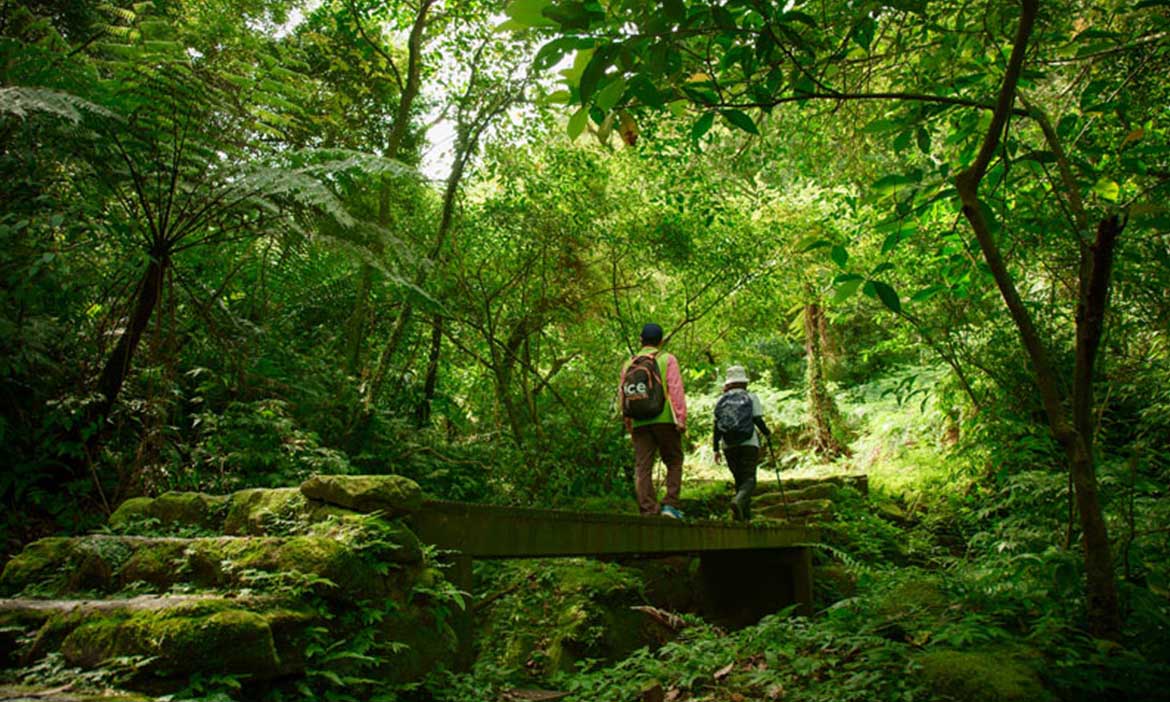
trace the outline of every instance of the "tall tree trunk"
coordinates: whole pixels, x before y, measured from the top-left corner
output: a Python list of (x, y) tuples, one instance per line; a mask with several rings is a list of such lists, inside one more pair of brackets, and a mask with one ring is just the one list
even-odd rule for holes
[(443, 326), (443, 318), (436, 314), (432, 319), (431, 342), (427, 368), (424, 384), (423, 395), (416, 409), (416, 426), (420, 429), (424, 427), (429, 423), (431, 414), (431, 403), (436, 394), (438, 369), (441, 353)]
[[(1116, 217), (1105, 218), (1098, 227), (1096, 241), (1091, 245), (1077, 232), (1081, 250), (1079, 305), (1077, 311), (1076, 366), (1073, 379), (1072, 415), (1070, 419), (1058, 373), (1007, 268), (977, 197), (979, 185), (1000, 145), (1000, 138), (1013, 105), (1028, 43), (1039, 8), (1038, 0), (1023, 0), (1020, 20), (994, 113), (976, 159), (969, 168), (957, 174), (955, 181), (963, 212), (971, 226), (994, 279), (1020, 335), (1021, 342), (1032, 363), (1033, 374), (1053, 435), (1065, 451), (1075, 489), (1083, 536), (1089, 628), (1094, 635), (1115, 640), (1120, 637), (1121, 621), (1107, 530), (1098, 498), (1092, 442), (1092, 386), (1096, 353), (1101, 336), (1111, 274), (1114, 247), (1122, 226)], [(1079, 197), (1075, 182), (1065, 196), (1075, 203)]]
[[(170, 263), (169, 251), (153, 255), (137, 286), (137, 295), (132, 313), (127, 321), (127, 325), (108, 358), (95, 387), (101, 398), (90, 410), (87, 423), (104, 422), (116, 401), (130, 370), (134, 356), (143, 334), (160, 299), (165, 275)], [(95, 431), (90, 434), (91, 440), (101, 432)]]
[(809, 418), (813, 447), (817, 452), (830, 456), (840, 455), (845, 451), (832, 432), (834, 411), (832, 399), (828, 394), (825, 385), (823, 360), (822, 335), (823, 311), (818, 303), (814, 302), (805, 305), (804, 316), (805, 348), (806, 354)]
[[(467, 137), (459, 139), (461, 148), (457, 148), (456, 158), (448, 177), (444, 193), (441, 216), (436, 236), (428, 257), (415, 276), (414, 285), (420, 288), (426, 283), (429, 268), (428, 264), (437, 260), (446, 242), (453, 220), (456, 196), (464, 172), (469, 150), (475, 147), (467, 143)], [(391, 332), (380, 352), (371, 377), (363, 403), (363, 413), (368, 416), (381, 392), (392, 357), (404, 338), (413, 316), (415, 306), (407, 299), (396, 319)]]
[[(400, 84), (401, 93), (383, 155), (386, 159), (396, 159), (409, 130), (411, 113), (421, 87), (422, 38), (434, 0), (426, 0), (419, 5), (407, 41), (407, 61), (405, 81)], [(356, 373), (360, 367), (362, 347), (365, 339), (367, 320), (369, 316), (369, 297), (375, 272), (374, 267), (367, 263), (362, 263), (355, 304), (346, 328), (344, 361), (349, 372)], [(389, 226), (389, 204), (392, 181), (392, 176), (383, 176), (380, 180), (377, 224), (381, 231)], [(354, 16), (362, 36), (386, 61), (390, 68), (394, 68), (393, 58), (382, 50), (379, 44), (361, 30), (360, 17)], [(378, 256), (383, 252), (380, 242), (371, 247)]]

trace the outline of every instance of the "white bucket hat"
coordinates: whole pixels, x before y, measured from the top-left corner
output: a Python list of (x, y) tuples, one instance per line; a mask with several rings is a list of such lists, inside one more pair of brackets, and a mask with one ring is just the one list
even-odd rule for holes
[(726, 377), (724, 383), (725, 386), (735, 383), (749, 383), (748, 376), (744, 367), (739, 365), (734, 365), (727, 368)]

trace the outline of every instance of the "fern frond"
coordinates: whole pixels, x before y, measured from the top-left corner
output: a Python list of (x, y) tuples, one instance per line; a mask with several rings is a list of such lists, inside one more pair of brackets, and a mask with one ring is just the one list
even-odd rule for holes
[(0, 88), (0, 114), (13, 115), (22, 119), (28, 117), (30, 113), (46, 113), (67, 119), (75, 124), (80, 123), (84, 112), (116, 119), (116, 115), (102, 107), (77, 96), (65, 92), (35, 87), (17, 86)]

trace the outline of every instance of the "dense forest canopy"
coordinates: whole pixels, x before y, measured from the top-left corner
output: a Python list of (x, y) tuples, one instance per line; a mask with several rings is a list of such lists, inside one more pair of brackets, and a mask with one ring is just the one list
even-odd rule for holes
[[(722, 476), (708, 448), (712, 406), (729, 364), (745, 365), (764, 399), (784, 466), (870, 472), (873, 485), (937, 543), (906, 558), (1009, 583), (1014, 605), (996, 613), (1038, 637), (1073, 630), (1132, 649), (1123, 666), (1095, 660), (1112, 686), (1148, 661), (1166, 662), (1170, 604), (1170, 210), (1170, 9), (1164, 0), (879, 1), (639, 0), (155, 0), (135, 3), (34, 0), (0, 5), (0, 438), (3, 445), (4, 554), (42, 535), (88, 530), (126, 499), (176, 489), (214, 491), (295, 484), (314, 473), (402, 473), (442, 498), (541, 506), (619, 505), (631, 498), (632, 454), (614, 403), (619, 370), (647, 321), (662, 324), (692, 401), (685, 476)], [(869, 521), (857, 523), (858, 551), (839, 545), (835, 558), (887, 560)]]

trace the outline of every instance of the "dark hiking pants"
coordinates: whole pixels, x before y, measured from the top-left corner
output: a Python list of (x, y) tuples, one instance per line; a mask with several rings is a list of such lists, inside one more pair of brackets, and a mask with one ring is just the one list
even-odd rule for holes
[(635, 486), (639, 509), (642, 514), (657, 514), (660, 508), (652, 478), (653, 469), (656, 459), (660, 456), (666, 466), (666, 495), (661, 503), (676, 508), (680, 506), (679, 497), (681, 482), (683, 458), (681, 435), (674, 424), (652, 424), (634, 428), (631, 433), (635, 451)]
[(756, 472), (760, 451), (757, 446), (733, 446), (724, 448), (724, 456), (734, 479), (736, 492), (732, 501), (740, 519), (746, 521), (751, 518), (750, 500), (756, 486)]

